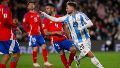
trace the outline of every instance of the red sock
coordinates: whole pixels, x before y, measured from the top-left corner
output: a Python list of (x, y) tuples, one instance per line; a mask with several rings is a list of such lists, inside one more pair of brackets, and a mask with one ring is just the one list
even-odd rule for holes
[(46, 49), (42, 49), (42, 53), (44, 60), (44, 62), (47, 62), (48, 60), (48, 53)]
[(65, 54), (62, 54), (60, 55), (62, 63), (64, 64), (65, 68), (68, 68), (65, 66), (69, 66), (67, 64), (67, 60)]
[(37, 61), (37, 54), (38, 52), (37, 51), (33, 51), (32, 55), (33, 63), (36, 63)]
[(0, 64), (0, 68), (6, 68), (6, 65), (4, 64)]
[(16, 62), (10, 62), (10, 68), (16, 68)]
[(71, 62), (72, 63), (74, 59), (75, 53), (70, 53), (68, 65), (69, 63), (69, 66), (71, 66)]

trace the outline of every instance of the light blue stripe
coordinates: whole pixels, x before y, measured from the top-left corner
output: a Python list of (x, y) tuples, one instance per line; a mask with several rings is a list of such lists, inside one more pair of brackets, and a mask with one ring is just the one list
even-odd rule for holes
[[(83, 31), (85, 35), (86, 39), (90, 38), (89, 37), (89, 36), (86, 29), (83, 29)], [(86, 25), (85, 24), (85, 23), (82, 16), (80, 14), (80, 18), (82, 26)]]
[(86, 29), (84, 29), (84, 31), (86, 39), (90, 38), (88, 34)]
[[(75, 30), (77, 37), (78, 41), (81, 42), (82, 42), (82, 39), (80, 31), (79, 32), (78, 27), (73, 27)], [(74, 16), (72, 16), (75, 20), (76, 22), (76, 17)], [(77, 21), (77, 23), (78, 23), (78, 22)]]

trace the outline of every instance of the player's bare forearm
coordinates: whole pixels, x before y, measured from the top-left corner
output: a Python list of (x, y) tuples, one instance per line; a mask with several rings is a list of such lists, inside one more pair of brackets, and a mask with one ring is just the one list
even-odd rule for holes
[(63, 33), (63, 31), (57, 31), (51, 32), (45, 29), (44, 28), (44, 33), (47, 35), (62, 35)]
[(22, 33), (22, 32), (20, 28), (18, 27), (16, 29), (21, 35)]
[(63, 28), (67, 37), (67, 38), (71, 40), (72, 39), (70, 33), (69, 28), (68, 30), (67, 24), (63, 24)]

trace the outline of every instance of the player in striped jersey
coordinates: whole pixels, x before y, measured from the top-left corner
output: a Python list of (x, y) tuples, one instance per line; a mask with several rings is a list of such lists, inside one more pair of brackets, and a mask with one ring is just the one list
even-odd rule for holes
[(78, 61), (84, 57), (86, 56), (90, 58), (92, 63), (98, 68), (104, 68), (98, 60), (91, 51), (91, 43), (88, 29), (87, 28), (91, 27), (93, 24), (91, 21), (84, 13), (77, 11), (77, 4), (74, 2), (68, 2), (67, 5), (66, 9), (67, 13), (65, 16), (57, 18), (50, 16), (43, 12), (40, 13), (42, 14), (49, 19), (56, 22), (66, 22), (63, 24), (67, 24), (70, 31), (70, 34), (73, 41), (76, 46), (80, 51), (80, 55), (75, 57), (75, 59), (77, 62), (77, 68), (80, 68), (79, 63)]

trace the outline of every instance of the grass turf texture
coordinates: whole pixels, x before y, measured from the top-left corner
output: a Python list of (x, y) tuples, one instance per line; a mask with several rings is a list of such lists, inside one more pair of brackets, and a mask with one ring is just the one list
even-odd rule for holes
[[(96, 52), (93, 54), (95, 54), (97, 58), (98, 58), (105, 68), (120, 68), (120, 52)], [(20, 60), (18, 64), (17, 68), (33, 68), (32, 63), (32, 56), (29, 54), (21, 54)], [(64, 67), (60, 59), (60, 58), (59, 54), (49, 54), (49, 62), (50, 62), (55, 65), (54, 66), (50, 68), (64, 68)], [(97, 68), (91, 63), (89, 58), (85, 58), (81, 60), (81, 68)], [(40, 62), (41, 67), (39, 68), (45, 68), (43, 65), (43, 58), (41, 54), (39, 54), (38, 59), (39, 64)], [(75, 66), (75, 62), (73, 62), (71, 68), (77, 68)], [(2, 57), (2, 56), (1, 54), (0, 57), (0, 61)], [(7, 68), (9, 68), (9, 66), (7, 63)], [(68, 52), (66, 55), (69, 56)]]

